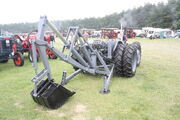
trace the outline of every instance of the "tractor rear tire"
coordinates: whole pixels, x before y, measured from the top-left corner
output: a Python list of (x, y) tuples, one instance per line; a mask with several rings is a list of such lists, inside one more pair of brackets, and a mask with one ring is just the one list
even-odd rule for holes
[(136, 48), (131, 44), (129, 44), (125, 46), (123, 57), (123, 68), (122, 66), (123, 70), (123, 75), (126, 77), (133, 77), (135, 75), (137, 66), (137, 53)]
[(2, 60), (0, 63), (7, 63), (8, 62), (8, 58), (7, 60)]
[(137, 55), (138, 57), (137, 62), (137, 66), (139, 66), (141, 62), (141, 55), (142, 51), (141, 50), (141, 46), (140, 42), (135, 42), (131, 43), (133, 44), (137, 51)]
[(13, 59), (15, 65), (18, 66), (23, 66), (24, 64), (24, 58), (21, 52), (17, 52), (17, 54), (16, 52), (14, 56), (16, 57)]
[(125, 46), (122, 44), (118, 44), (115, 51), (114, 52), (114, 65), (115, 63), (114, 73), (118, 76), (124, 77), (123, 76), (123, 57), (122, 59), (123, 55), (124, 49)]
[[(83, 54), (81, 50), (80, 51), (80, 46), (78, 45), (76, 46), (75, 47), (75, 48), (79, 54), (83, 57)], [(75, 55), (72, 54), (71, 56), (75, 61), (79, 62)], [(74, 67), (73, 65), (73, 68), (76, 72), (79, 68), (75, 66)]]
[[(33, 62), (32, 51), (33, 50), (29, 50), (28, 55), (28, 57), (30, 62)], [(37, 54), (37, 63), (39, 60), (39, 56)]]

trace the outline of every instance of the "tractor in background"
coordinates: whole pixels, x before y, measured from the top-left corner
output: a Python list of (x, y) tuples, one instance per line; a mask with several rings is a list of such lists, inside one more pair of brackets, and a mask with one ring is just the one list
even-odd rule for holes
[[(28, 34), (25, 38), (26, 39), (22, 39), (19, 35), (14, 35), (17, 40), (18, 38), (20, 42), (21, 40), (22, 52), (22, 53), (26, 53), (27, 51), (28, 55), (29, 61), (32, 62), (32, 44), (31, 44), (32, 42), (30, 41), (38, 39), (37, 38), (37, 32), (32, 32)], [(53, 45), (53, 43), (55, 40), (54, 36), (50, 33), (52, 32), (46, 32), (44, 36), (44, 40), (48, 42), (49, 44)], [(54, 53), (49, 50), (51, 49), (46, 49), (46, 53), (50, 59), (57, 59), (57, 57)], [(39, 56), (40, 56), (38, 49), (36, 47), (37, 57), (37, 61), (39, 60)]]
[(102, 33), (101, 34), (101, 38), (106, 39), (116, 39), (117, 38), (117, 34), (116, 30), (120, 30), (117, 28), (101, 28)]
[(124, 29), (124, 33), (125, 33), (127, 38), (136, 38), (136, 34), (133, 30), (133, 28), (131, 28), (125, 27)]
[(21, 41), (19, 41), (12, 36), (1, 36), (0, 39), (0, 63), (7, 63), (9, 59), (13, 59), (15, 65), (18, 66), (23, 66), (24, 64), (24, 58), (22, 54), (21, 43)]

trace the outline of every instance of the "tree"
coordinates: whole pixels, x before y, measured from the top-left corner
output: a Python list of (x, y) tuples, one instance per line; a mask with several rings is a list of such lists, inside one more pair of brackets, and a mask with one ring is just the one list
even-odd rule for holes
[[(120, 12), (121, 13), (115, 13), (102, 17), (95, 18), (91, 17), (92, 18), (77, 19), (71, 20), (57, 21), (53, 21), (53, 22), (57, 27), (60, 31), (66, 30), (71, 26), (78, 26), (81, 28), (102, 29), (100, 28), (107, 27), (114, 27), (119, 28), (122, 22), (123, 26), (130, 27), (156, 27), (165, 28), (180, 29), (180, 0), (168, 0), (168, 3), (164, 4), (166, 3), (161, 2), (156, 5), (154, 4), (146, 4), (143, 6), (129, 10)], [(35, 29), (37, 28), (37, 23), (19, 23), (17, 24), (0, 25), (0, 29), (2, 29), (5, 31), (7, 31), (15, 33), (30, 32)]]

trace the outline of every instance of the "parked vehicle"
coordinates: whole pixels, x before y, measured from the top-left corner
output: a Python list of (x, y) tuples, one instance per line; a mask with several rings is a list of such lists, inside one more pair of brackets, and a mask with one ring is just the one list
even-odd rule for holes
[(175, 38), (180, 38), (180, 32), (177, 32), (174, 37)]
[(147, 35), (144, 35), (148, 38), (152, 39), (161, 38), (161, 39), (164, 38), (172, 38), (174, 36), (174, 32), (172, 30), (168, 29), (156, 28), (149, 27), (145, 28), (142, 28), (143, 33)]
[(106, 39), (116, 39), (117, 38), (117, 34), (116, 30), (120, 30), (117, 28), (101, 28), (101, 32), (102, 30), (101, 34), (101, 38)]
[[(37, 38), (37, 34), (36, 32), (32, 32), (30, 33), (23, 39), (18, 35), (13, 35), (15, 36), (17, 40), (21, 41), (22, 51), (22, 53), (28, 52), (28, 57), (31, 62), (32, 62), (32, 40), (36, 40)], [(44, 37), (45, 41), (46, 41), (52, 45), (53, 45), (53, 43), (55, 40), (54, 36), (52, 35), (48, 32), (47, 31)], [(46, 52), (49, 58), (51, 59), (55, 59), (58, 57), (53, 53), (52, 53), (50, 49), (46, 49)], [(39, 60), (39, 56), (40, 56), (38, 49), (37, 50), (37, 60)]]
[(136, 38), (136, 34), (133, 29), (134, 28), (130, 28), (126, 27), (124, 29), (124, 33), (125, 33), (127, 38)]
[(18, 46), (20, 46), (20, 41), (18, 41), (14, 38), (16, 37), (10, 36), (1, 36), (0, 39), (0, 63), (7, 63), (9, 59), (13, 59), (15, 65), (18, 66), (23, 66), (24, 64), (24, 58), (22, 54), (22, 49), (19, 48), (22, 48)]
[(174, 38), (180, 38), (180, 30), (179, 28), (174, 36)]

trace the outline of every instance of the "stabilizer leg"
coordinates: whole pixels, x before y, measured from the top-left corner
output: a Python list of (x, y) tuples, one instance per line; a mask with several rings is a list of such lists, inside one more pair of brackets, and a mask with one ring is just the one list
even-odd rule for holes
[(114, 65), (113, 65), (110, 72), (109, 76), (104, 76), (103, 83), (103, 88), (100, 92), (100, 93), (105, 94), (109, 93), (110, 92), (109, 87), (109, 85), (111, 81), (111, 79), (113, 75)]
[(64, 85), (68, 83), (68, 81), (77, 75), (82, 72), (82, 69), (78, 69), (78, 70), (71, 74), (70, 76), (66, 77), (67, 73), (65, 72), (63, 72), (62, 78), (61, 85)]

